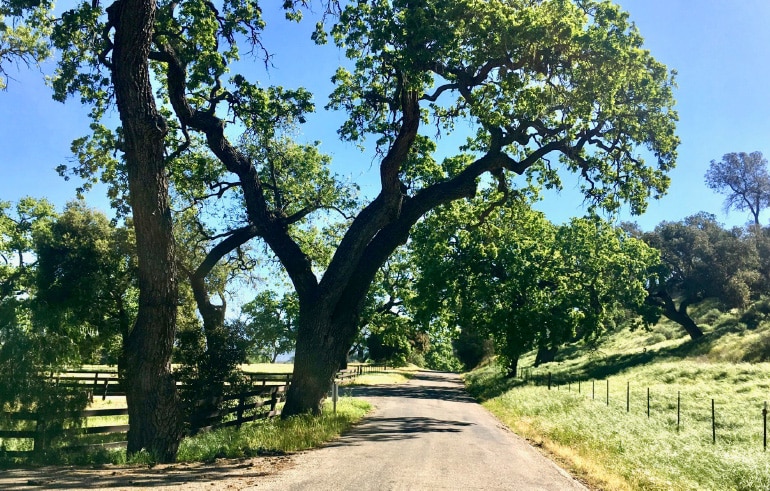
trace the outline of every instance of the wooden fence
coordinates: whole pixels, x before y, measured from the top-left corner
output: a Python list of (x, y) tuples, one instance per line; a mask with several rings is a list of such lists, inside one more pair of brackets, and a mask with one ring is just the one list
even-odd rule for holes
[(342, 382), (346, 380), (353, 379), (361, 375), (369, 373), (379, 373), (387, 371), (387, 364), (362, 364), (360, 365), (352, 365), (345, 369), (338, 371), (334, 380)]
[[(218, 427), (240, 426), (244, 423), (280, 415), (278, 404), (284, 401), (291, 381), (292, 373), (243, 373), (250, 381), (249, 389), (225, 397), (218, 406), (225, 407), (205, 413), (197, 412), (191, 419), (188, 434), (192, 435)], [(92, 403), (94, 397), (121, 396), (126, 395), (115, 370), (75, 370), (51, 374), (52, 384), (85, 389)], [(15, 457), (27, 456), (50, 448), (51, 436), (45, 421), (35, 412), (18, 411), (2, 413), (3, 418), (13, 421), (26, 421), (26, 429), (0, 429), (0, 439), (34, 439), (33, 451), (9, 451), (0, 445), (0, 455)], [(68, 428), (64, 432), (65, 437), (75, 438), (82, 435), (125, 434), (129, 428), (128, 424)], [(366, 373), (382, 372), (388, 368), (384, 365), (356, 365), (337, 373), (336, 380), (347, 380)], [(96, 418), (110, 416), (128, 416), (127, 408), (87, 409), (78, 413), (76, 419)], [(117, 441), (99, 445), (106, 448), (125, 446), (126, 441)], [(81, 449), (84, 445), (71, 445), (64, 449)], [(209, 401), (198, 401), (198, 406), (205, 407)]]

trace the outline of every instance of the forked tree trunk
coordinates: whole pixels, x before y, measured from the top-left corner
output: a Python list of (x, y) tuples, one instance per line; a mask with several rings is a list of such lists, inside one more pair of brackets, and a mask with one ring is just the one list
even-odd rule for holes
[(182, 433), (181, 415), (175, 383), (171, 374), (170, 360), (175, 334), (178, 296), (172, 223), (169, 203), (164, 140), (167, 130), (165, 122), (157, 110), (150, 81), (148, 61), (156, 6), (154, 0), (119, 0), (107, 8), (109, 21), (115, 29), (112, 62), (112, 79), (125, 139), (125, 158), (137, 245), (139, 302), (137, 318), (125, 344), (126, 376), (126, 392), (130, 426), (127, 450), (129, 455), (147, 449), (159, 462), (171, 462), (175, 460)]
[(661, 290), (647, 297), (649, 302), (657, 305), (662, 308), (662, 312), (665, 317), (683, 327), (692, 340), (696, 340), (704, 336), (703, 332), (697, 325), (687, 312), (688, 307), (693, 302), (689, 301), (681, 301), (678, 310), (673, 299), (666, 291)]

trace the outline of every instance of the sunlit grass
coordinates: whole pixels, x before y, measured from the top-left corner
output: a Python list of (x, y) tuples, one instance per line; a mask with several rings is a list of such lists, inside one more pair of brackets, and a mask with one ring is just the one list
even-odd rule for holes
[(367, 373), (354, 378), (346, 380), (342, 385), (348, 386), (351, 385), (374, 385), (397, 384), (405, 383), (414, 377), (415, 372), (420, 369), (417, 367), (407, 367), (403, 368), (389, 369), (383, 372)]
[[(690, 342), (677, 327), (665, 322), (650, 332), (620, 331), (592, 350), (585, 347), (565, 351), (557, 362), (547, 364), (535, 371), (541, 384), (551, 372), (553, 388), (505, 378), (495, 366), (486, 367), (465, 375), (469, 390), (513, 430), (549, 451), (575, 474), (600, 489), (669, 490), (770, 490), (770, 455), (763, 451), (763, 409), (765, 401), (770, 399), (770, 363), (744, 363), (758, 352), (756, 343), (770, 334), (770, 323), (765, 322), (751, 329), (738, 322), (739, 313), (722, 313), (706, 304), (697, 313), (710, 322), (700, 321), (708, 334), (698, 342)], [(712, 443), (712, 398), (715, 406), (716, 444)], [(519, 366), (531, 366), (535, 354), (528, 354)], [(647, 400), (648, 388), (650, 392), (649, 419)], [(607, 402), (607, 378), (609, 382), (609, 406)]]
[(233, 428), (224, 428), (185, 439), (180, 447), (179, 461), (210, 461), (217, 458), (234, 458), (264, 454), (292, 452), (312, 448), (336, 438), (366, 414), (371, 408), (370, 404), (362, 400), (350, 398), (340, 398), (337, 403), (337, 411), (333, 414), (330, 403), (326, 404), (322, 415), (318, 417), (306, 415), (292, 417), (285, 420), (274, 418), (243, 425), (240, 430)]

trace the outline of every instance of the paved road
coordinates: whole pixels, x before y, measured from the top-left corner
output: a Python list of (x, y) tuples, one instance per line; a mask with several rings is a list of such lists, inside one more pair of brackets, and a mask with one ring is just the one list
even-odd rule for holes
[(365, 490), (559, 490), (586, 489), (524, 441), (506, 429), (489, 413), (466, 394), (458, 375), (433, 372), (421, 372), (407, 384), (356, 388), (356, 395), (369, 398), (378, 408), (350, 433), (320, 449), (288, 456), (237, 460), (221, 460), (211, 464), (178, 464), (145, 469), (108, 466), (96, 469), (77, 467), (53, 467), (0, 470), (0, 489), (29, 490), (64, 489), (68, 490), (87, 489), (132, 490), (146, 489), (201, 490)]
[(321, 449), (304, 454), (294, 467), (259, 481), (250, 489), (317, 490), (565, 490), (585, 488), (523, 440), (506, 429), (485, 409), (469, 397), (457, 375), (433, 372), (421, 372), (407, 384), (359, 389), (359, 394), (368, 398), (377, 406), (377, 411), (344, 437)]

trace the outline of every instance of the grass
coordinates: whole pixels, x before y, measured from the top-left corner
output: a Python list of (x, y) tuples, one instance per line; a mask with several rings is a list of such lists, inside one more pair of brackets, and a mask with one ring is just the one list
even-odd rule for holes
[[(555, 363), (547, 364), (534, 373), (541, 382), (549, 371), (554, 385), (550, 391), (545, 386), (505, 379), (498, 367), (488, 365), (465, 376), (470, 392), (513, 430), (549, 451), (576, 475), (600, 489), (664, 490), (770, 490), (770, 456), (763, 451), (763, 405), (770, 397), (770, 363), (745, 363), (747, 359), (768, 359), (756, 346), (756, 339), (770, 336), (770, 323), (764, 320), (750, 329), (739, 321), (742, 313), (715, 313), (713, 306), (704, 305), (698, 313), (709, 321), (705, 338), (694, 343), (681, 336), (677, 327), (663, 322), (651, 332), (618, 332), (599, 345), (565, 350)], [(716, 444), (712, 444), (711, 399), (716, 408)], [(681, 397), (680, 425), (677, 429), (677, 395)], [(650, 417), (647, 416), (647, 388), (650, 392)], [(533, 353), (523, 360), (523, 366), (531, 365)], [(630, 406), (627, 412), (627, 391), (630, 387)], [(609, 382), (609, 406), (607, 402), (607, 378)]]
[(330, 402), (325, 405), (322, 415), (318, 417), (306, 416), (298, 416), (283, 420), (277, 418), (262, 420), (243, 426), (240, 430), (233, 428), (227, 428), (197, 435), (182, 441), (178, 457), (179, 461), (211, 461), (217, 458), (235, 458), (258, 455), (287, 453), (316, 447), (323, 443), (334, 439), (364, 416), (372, 408), (366, 401), (350, 398), (342, 398), (338, 401), (336, 414), (332, 413)]
[(352, 379), (346, 380), (342, 385), (346, 386), (359, 385), (385, 385), (405, 383), (411, 379), (419, 368), (415, 366), (410, 366), (393, 369), (389, 369), (385, 372), (367, 373)]

